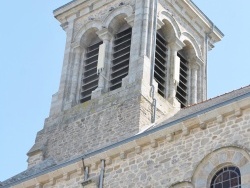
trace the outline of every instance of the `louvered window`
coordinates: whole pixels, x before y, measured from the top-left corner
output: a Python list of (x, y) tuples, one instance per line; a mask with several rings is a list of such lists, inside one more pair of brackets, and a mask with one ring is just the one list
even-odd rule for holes
[(163, 97), (165, 97), (166, 93), (166, 80), (167, 62), (167, 56), (168, 54), (167, 43), (165, 39), (160, 33), (161, 32), (157, 32), (156, 42), (155, 59), (154, 74), (154, 78), (158, 84), (158, 93)]
[(178, 56), (180, 59), (180, 68), (179, 83), (177, 87), (177, 91), (176, 96), (177, 100), (181, 103), (181, 108), (185, 107), (187, 106), (188, 88), (188, 73), (189, 69), (188, 66), (188, 62), (184, 57), (184, 56), (179, 53), (178, 52)]
[(82, 78), (81, 96), (80, 101), (82, 103), (87, 101), (91, 99), (91, 94), (98, 86), (98, 82), (97, 67), (98, 57), (99, 49), (99, 45), (102, 44), (102, 41), (88, 47), (87, 50), (85, 58), (83, 71)]
[(122, 86), (122, 79), (128, 75), (129, 65), (130, 52), (131, 40), (132, 28), (130, 28), (116, 34), (114, 42), (113, 57), (111, 70), (110, 89), (111, 91), (116, 89)]

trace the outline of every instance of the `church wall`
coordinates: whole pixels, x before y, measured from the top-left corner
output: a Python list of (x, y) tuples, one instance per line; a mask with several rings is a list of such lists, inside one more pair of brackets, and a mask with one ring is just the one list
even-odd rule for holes
[[(104, 187), (169, 187), (179, 182), (187, 181), (191, 182), (194, 173), (197, 167), (206, 156), (215, 151), (221, 148), (224, 148), (230, 152), (231, 156), (227, 156), (229, 161), (234, 161), (234, 163), (243, 165), (247, 163), (249, 164), (245, 157), (238, 153), (236, 148), (242, 148), (250, 155), (250, 110), (247, 110), (244, 115), (240, 117), (236, 117), (233, 115), (226, 117), (224, 122), (219, 124), (215, 121), (208, 124), (205, 130), (198, 128), (193, 129), (187, 137), (180, 134), (176, 134), (173, 141), (171, 142), (164, 140), (158, 142), (158, 147), (152, 148), (150, 145), (143, 148), (141, 154), (131, 153), (127, 155), (127, 159), (122, 160), (118, 158), (113, 161), (112, 165), (106, 167)], [(249, 182), (250, 166), (248, 168), (248, 176), (242, 177), (242, 182), (246, 182), (249, 188)], [(209, 161), (216, 166), (216, 164), (223, 165), (218, 162), (224, 160), (218, 155), (218, 161)], [(213, 170), (210, 166), (206, 166), (203, 170), (206, 171)]]
[[(219, 123), (215, 121), (208, 122), (205, 129), (197, 128), (191, 129), (189, 134), (185, 134), (178, 132), (174, 135), (173, 140), (169, 139), (161, 139), (154, 143), (143, 145), (140, 150), (134, 150), (112, 158), (113, 159), (106, 160), (106, 164), (104, 176), (104, 188), (120, 187), (124, 188), (139, 187), (147, 188), (151, 187), (192, 188), (201, 188), (208, 187), (207, 183), (209, 183), (213, 174), (222, 167), (226, 165), (236, 165), (241, 171), (242, 179), (242, 187), (246, 188), (250, 186), (250, 134), (250, 110), (248, 109), (243, 111), (242, 115), (238, 115), (232, 114), (227, 116)], [(55, 179), (53, 186), (50, 181), (42, 187), (50, 188), (48, 187), (58, 188), (69, 187), (67, 188), (80, 187), (83, 181), (84, 173), (73, 172), (66, 180), (61, 177)], [(90, 166), (90, 172), (89, 177), (93, 182), (85, 186), (87, 188), (94, 187), (98, 184), (98, 180), (100, 172), (100, 164), (95, 166)]]

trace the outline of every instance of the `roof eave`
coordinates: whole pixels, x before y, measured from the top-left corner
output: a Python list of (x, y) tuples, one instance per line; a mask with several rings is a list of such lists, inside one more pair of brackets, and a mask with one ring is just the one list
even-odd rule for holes
[(203, 13), (195, 3), (191, 0), (184, 0), (185, 3), (199, 16), (208, 27), (209, 30), (207, 34), (208, 34), (213, 38), (214, 42), (218, 42), (221, 41), (221, 40), (224, 36), (223, 32), (207, 17), (205, 13)]

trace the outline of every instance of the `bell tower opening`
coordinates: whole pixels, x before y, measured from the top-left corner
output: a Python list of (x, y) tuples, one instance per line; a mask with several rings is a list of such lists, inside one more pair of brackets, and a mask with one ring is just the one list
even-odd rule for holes
[(80, 102), (82, 103), (87, 101), (91, 99), (91, 93), (98, 87), (98, 83), (99, 77), (97, 74), (97, 67), (98, 59), (99, 47), (102, 43), (102, 41), (96, 36), (86, 49), (86, 53), (85, 57), (84, 62), (82, 77), (81, 94)]
[(109, 29), (113, 34), (114, 35), (113, 40), (113, 50), (111, 66), (110, 81), (109, 90), (111, 91), (116, 89), (122, 87), (122, 79), (126, 77), (129, 73), (130, 53), (131, 45), (132, 29), (126, 21), (125, 18), (125, 14), (123, 14), (116, 16), (112, 21), (109, 28)]
[(167, 92), (166, 94), (167, 88), (166, 90), (167, 84), (167, 73), (168, 57), (168, 53), (167, 40), (165, 39), (163, 31), (161, 29), (157, 31), (156, 40), (155, 58), (154, 73), (154, 78), (155, 80), (158, 84), (158, 93), (164, 98), (166, 98)]

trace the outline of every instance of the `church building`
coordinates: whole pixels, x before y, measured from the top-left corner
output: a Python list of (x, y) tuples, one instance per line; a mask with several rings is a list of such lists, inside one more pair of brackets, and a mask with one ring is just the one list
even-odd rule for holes
[(37, 133), (35, 143), (28, 152), (28, 169), (0, 183), (0, 188), (156, 188), (250, 188), (250, 86), (207, 100), (207, 53), (223, 38), (223, 34), (205, 14), (190, 0), (74, 0), (54, 10), (54, 15), (66, 33), (66, 42), (59, 89), (52, 97), (49, 117), (45, 119), (44, 128)]

